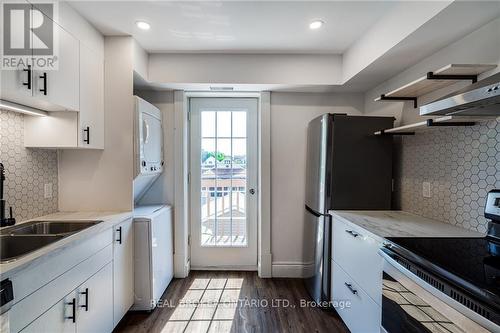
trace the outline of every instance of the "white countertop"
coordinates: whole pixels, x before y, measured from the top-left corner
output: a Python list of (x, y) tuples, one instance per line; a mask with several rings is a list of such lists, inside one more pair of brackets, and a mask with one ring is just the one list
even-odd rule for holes
[(449, 224), (426, 218), (410, 213), (402, 211), (347, 211), (333, 210), (328, 212), (333, 216), (347, 221), (361, 227), (374, 235), (382, 238), (393, 237), (484, 237), (485, 235), (478, 232), (465, 229)]
[(42, 248), (11, 262), (4, 263), (0, 263), (0, 273), (1, 279), (8, 278), (28, 266), (41, 263), (45, 259), (67, 248), (76, 244), (81, 241), (108, 229), (125, 220), (132, 217), (132, 212), (58, 212), (56, 213), (25, 221), (15, 224), (18, 225), (32, 221), (45, 221), (64, 220), (68, 221), (91, 220), (102, 220), (102, 222), (71, 235)]

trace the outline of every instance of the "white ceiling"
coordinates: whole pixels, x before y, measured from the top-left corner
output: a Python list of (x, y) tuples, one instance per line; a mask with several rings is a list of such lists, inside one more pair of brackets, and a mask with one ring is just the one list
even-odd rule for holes
[[(72, 6), (105, 35), (132, 35), (148, 52), (208, 52), (241, 53), (342, 53), (374, 24), (383, 17), (385, 12), (398, 3), (393, 1), (322, 1), (318, 2), (306, 1), (209, 1), (196, 2), (147, 1), (71, 1)], [(308, 26), (313, 19), (321, 19), (326, 23), (322, 29), (310, 30)], [(150, 31), (142, 31), (135, 26), (136, 20), (143, 20), (151, 24)]]

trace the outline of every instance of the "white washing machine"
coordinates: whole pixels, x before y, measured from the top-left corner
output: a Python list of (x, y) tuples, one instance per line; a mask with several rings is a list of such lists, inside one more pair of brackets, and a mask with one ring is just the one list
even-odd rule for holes
[(134, 282), (135, 300), (131, 310), (151, 311), (155, 308), (173, 277), (173, 235), (172, 212), (171, 206), (165, 205), (148, 205), (134, 208), (134, 265)]

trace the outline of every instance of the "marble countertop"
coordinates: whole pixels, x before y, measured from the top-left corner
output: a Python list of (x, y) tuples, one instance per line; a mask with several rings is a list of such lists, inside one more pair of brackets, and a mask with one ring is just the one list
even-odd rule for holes
[(449, 224), (426, 218), (410, 213), (402, 211), (346, 211), (335, 210), (328, 212), (333, 216), (354, 224), (381, 238), (394, 237), (484, 237), (485, 235), (478, 232), (465, 229)]
[(41, 263), (44, 259), (69, 247), (75, 245), (79, 242), (110, 228), (119, 223), (133, 216), (133, 212), (58, 212), (52, 214), (21, 222), (16, 224), (17, 225), (33, 221), (70, 221), (93, 220), (102, 220), (102, 222), (71, 235), (19, 258), (13, 261), (4, 263), (0, 263), (0, 275), (1, 279), (7, 278), (15, 274), (28, 266)]

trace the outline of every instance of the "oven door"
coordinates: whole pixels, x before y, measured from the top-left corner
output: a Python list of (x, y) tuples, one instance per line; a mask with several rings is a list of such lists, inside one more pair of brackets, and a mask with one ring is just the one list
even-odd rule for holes
[[(382, 300), (382, 332), (392, 333), (407, 332), (475, 332), (473, 333), (496, 331), (497, 326), (481, 317), (475, 318), (480, 322), (484, 320), (485, 328), (456, 309), (469, 314), (470, 310), (429, 285), (402, 266), (381, 250), (379, 253), (384, 257)], [(455, 302), (456, 306), (451, 307), (450, 302)]]

